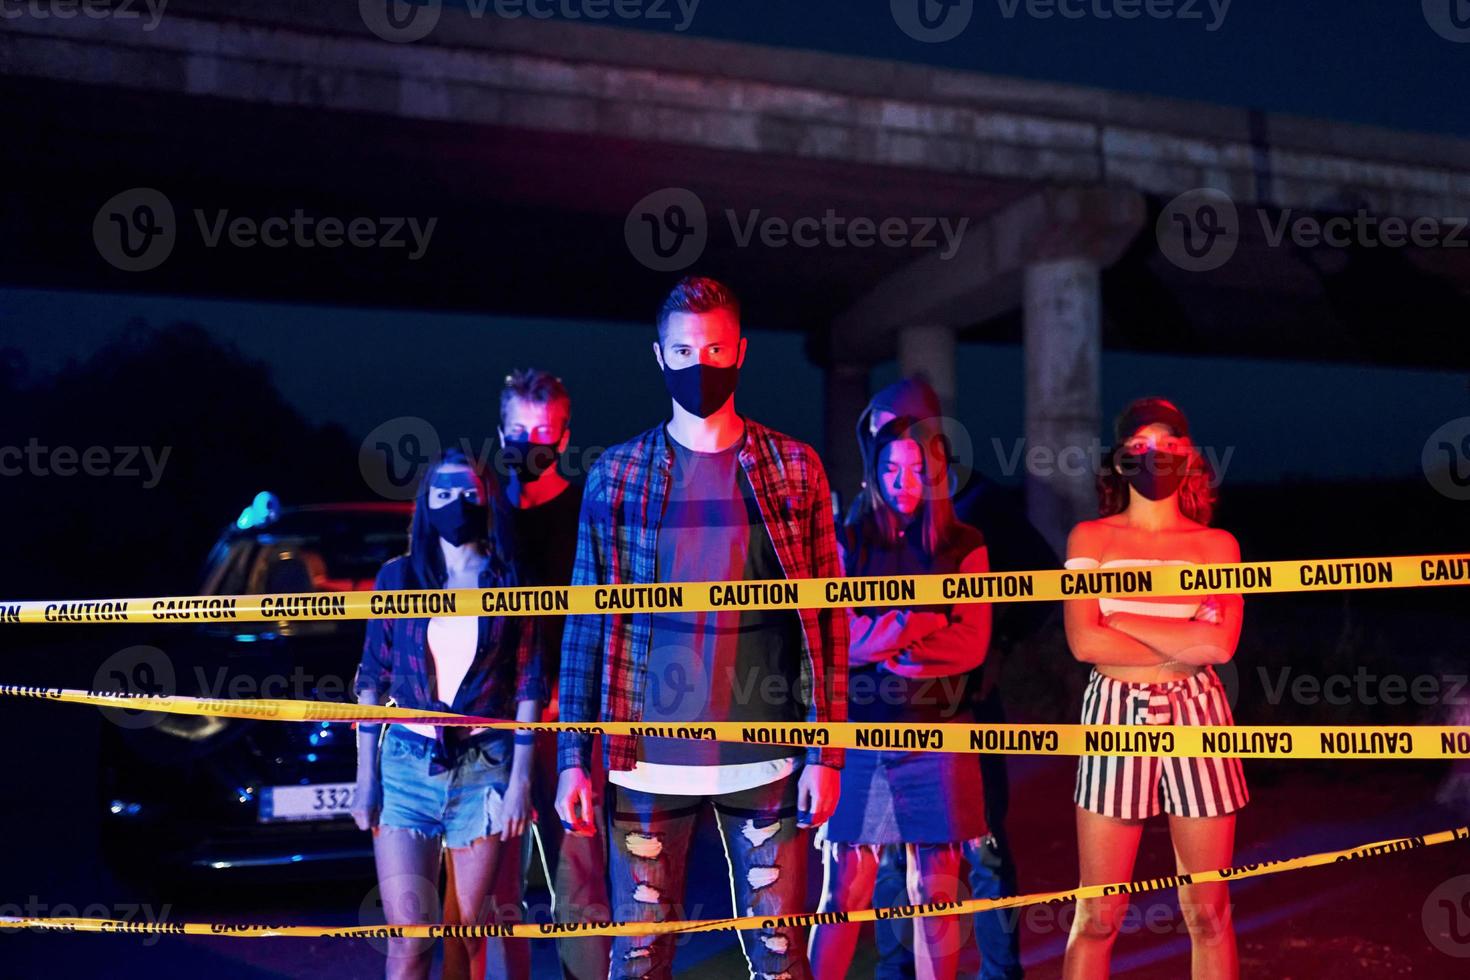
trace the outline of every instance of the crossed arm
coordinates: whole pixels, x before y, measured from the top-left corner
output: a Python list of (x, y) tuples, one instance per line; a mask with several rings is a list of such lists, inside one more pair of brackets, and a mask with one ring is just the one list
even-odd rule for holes
[[(1228, 662), (1235, 652), (1242, 623), (1243, 599), (1239, 594), (1219, 594), (1206, 599), (1199, 615), (1186, 621), (1120, 611), (1103, 616), (1096, 598), (1064, 600), (1064, 624), (1069, 645), (1075, 658), (1081, 662), (1107, 666), (1162, 666), (1168, 664), (1208, 665)], [(1210, 534), (1204, 559), (1212, 563), (1239, 562), (1239, 547), (1233, 536), (1221, 530)], [(1074, 529), (1068, 540), (1067, 558), (1097, 558), (1098, 544), (1089, 525), (1083, 524)]]

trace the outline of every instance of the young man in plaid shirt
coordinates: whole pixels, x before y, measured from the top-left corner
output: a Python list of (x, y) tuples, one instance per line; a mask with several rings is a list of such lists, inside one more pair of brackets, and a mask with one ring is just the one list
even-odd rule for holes
[[(572, 584), (631, 584), (840, 576), (828, 480), (812, 448), (736, 413), (733, 393), (746, 350), (734, 293), (714, 279), (686, 278), (675, 287), (660, 310), (654, 354), (672, 398), (672, 419), (606, 452), (587, 474)], [(737, 914), (774, 917), (807, 912), (806, 873), (809, 829), (826, 821), (836, 806), (842, 750), (651, 738), (607, 738), (613, 912), (618, 920), (657, 921), (681, 918), (685, 871), (694, 822), (706, 803), (715, 810), (729, 860)], [(639, 723), (841, 721), (846, 715), (847, 635), (843, 610), (678, 612), (639, 608), (568, 618), (559, 679), (563, 722), (630, 721)], [(557, 811), (573, 833), (595, 834), (589, 775), (590, 737), (562, 732)], [(741, 939), (753, 975), (809, 978), (804, 929), (783, 926), (743, 932)], [(615, 938), (611, 977), (670, 977), (673, 936)]]

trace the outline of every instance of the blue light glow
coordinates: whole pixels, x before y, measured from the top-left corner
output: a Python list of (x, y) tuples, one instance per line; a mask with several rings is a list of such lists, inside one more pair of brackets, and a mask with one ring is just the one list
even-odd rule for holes
[(279, 516), (280, 502), (273, 494), (267, 491), (261, 491), (255, 497), (250, 505), (243, 510), (236, 523), (238, 529), (244, 530), (265, 525), (273, 521)]

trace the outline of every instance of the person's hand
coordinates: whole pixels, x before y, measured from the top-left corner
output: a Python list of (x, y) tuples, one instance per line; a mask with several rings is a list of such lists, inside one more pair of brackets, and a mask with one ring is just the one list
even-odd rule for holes
[(899, 652), (905, 624), (908, 614), (906, 610), (891, 610), (875, 618), (861, 617), (872, 626), (865, 632), (853, 635), (860, 641), (849, 645), (849, 666), (860, 666), (882, 663)]
[(885, 649), (896, 650), (900, 648), (902, 637), (910, 614), (908, 610), (899, 609), (887, 611), (875, 619), (871, 639), (875, 646)]
[(1211, 596), (1201, 602), (1192, 619), (1196, 621), (1212, 624), (1219, 624), (1223, 619), (1223, 612), (1221, 604), (1216, 597)]
[(803, 767), (798, 783), (798, 827), (821, 827), (835, 812), (840, 792), (840, 773), (834, 768), (818, 764), (810, 764)]
[(501, 814), (502, 830), (499, 838), (503, 841), (509, 841), (517, 838), (527, 830), (535, 815), (531, 799), (530, 781), (528, 777), (512, 775), (502, 800)]
[(950, 625), (950, 618), (942, 613), (925, 610), (913, 610), (908, 613), (902, 633), (900, 647), (906, 649), (934, 632)]
[(376, 773), (368, 772), (359, 772), (357, 779), (353, 805), (350, 811), (358, 830), (367, 831), (377, 826), (378, 818), (381, 808), (381, 783)]
[(555, 808), (566, 830), (576, 836), (589, 837), (596, 835), (596, 825), (593, 815), (592, 790), (591, 781), (587, 772), (578, 766), (562, 770), (559, 777)]

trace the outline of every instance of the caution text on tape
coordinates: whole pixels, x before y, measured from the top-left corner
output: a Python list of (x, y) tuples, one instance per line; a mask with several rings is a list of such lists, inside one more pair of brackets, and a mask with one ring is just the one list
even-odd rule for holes
[(796, 914), (781, 916), (747, 916), (695, 921), (448, 925), (444, 924), (392, 924), (381, 926), (335, 927), (254, 923), (150, 922), (88, 918), (0, 917), (0, 929), (34, 929), (52, 932), (193, 935), (247, 938), (405, 938), (488, 937), (539, 938), (570, 935), (628, 936), (695, 933), (740, 930), (802, 929), (817, 925), (956, 915), (1043, 904), (1058, 904), (1119, 894), (1138, 894), (1182, 886), (1266, 876), (1312, 867), (1372, 859), (1470, 839), (1470, 827), (1459, 827), (1435, 833), (1381, 841), (1347, 849), (1130, 882), (1083, 886), (1067, 890), (994, 899), (978, 899), (838, 912)]
[(966, 574), (476, 589), (293, 593), (281, 594), (0, 602), (0, 623), (215, 623), (225, 621), (352, 620), (434, 616), (626, 614), (639, 612), (847, 608), (872, 605), (942, 605), (978, 602), (1050, 601), (1083, 598), (1275, 593), (1470, 585), (1470, 554), (1434, 555), (1079, 570), (1046, 570)]
[(815, 748), (1064, 756), (1105, 755), (1319, 759), (1456, 759), (1470, 757), (1470, 726), (1239, 726), (1031, 724), (977, 725), (953, 723), (922, 724), (692, 722), (678, 726), (604, 721), (591, 725), (562, 722), (525, 722), (395, 707), (284, 699), (221, 699), (125, 694), (18, 685), (0, 685), (0, 695), (161, 713), (294, 722), (406, 722), (443, 726), (555, 731)]

